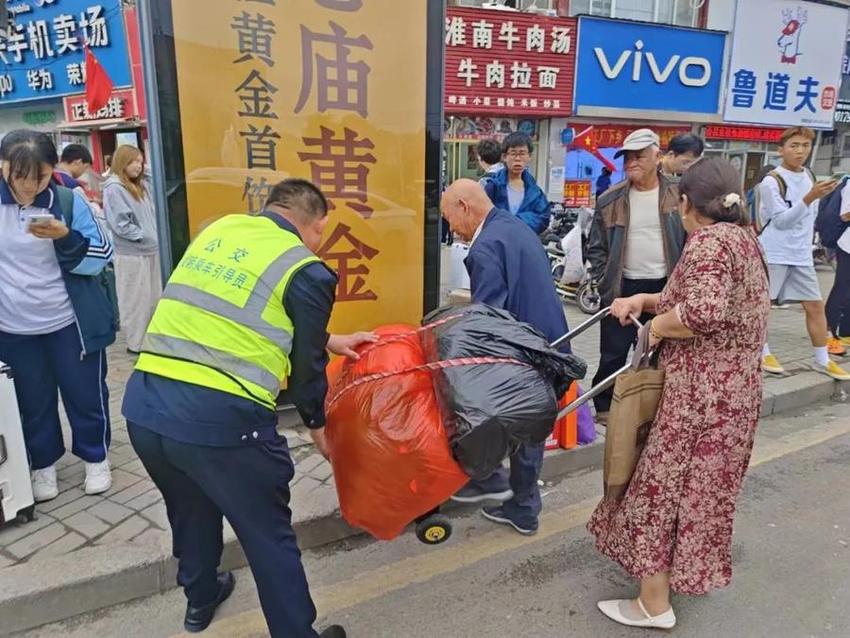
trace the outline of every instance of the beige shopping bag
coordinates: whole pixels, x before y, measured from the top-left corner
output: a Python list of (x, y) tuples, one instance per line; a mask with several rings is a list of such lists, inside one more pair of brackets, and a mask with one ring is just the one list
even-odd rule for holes
[(643, 330), (633, 359), (634, 367), (616, 378), (606, 434), (603, 471), (604, 495), (605, 500), (620, 498), (625, 492), (637, 465), (659, 405), (664, 383), (664, 371), (649, 364), (651, 353), (643, 355), (646, 350), (646, 336)]

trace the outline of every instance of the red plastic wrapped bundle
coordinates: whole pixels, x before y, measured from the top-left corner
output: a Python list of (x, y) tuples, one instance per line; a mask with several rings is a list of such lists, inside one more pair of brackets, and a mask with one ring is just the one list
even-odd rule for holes
[(441, 418), (432, 383), (431, 373), (427, 370), (410, 371), (426, 363), (418, 333), (409, 326), (396, 325), (377, 329), (382, 340), (362, 349), (360, 361), (337, 359), (328, 368), (329, 386), (326, 431), (342, 515), (349, 524), (365, 530), (378, 539), (388, 540), (398, 537), (409, 523), (443, 503), (470, 479), (453, 458)]

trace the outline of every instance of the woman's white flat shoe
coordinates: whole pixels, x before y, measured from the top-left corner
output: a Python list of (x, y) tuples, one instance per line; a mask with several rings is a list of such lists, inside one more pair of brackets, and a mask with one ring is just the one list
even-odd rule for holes
[(652, 616), (648, 613), (639, 597), (637, 601), (640, 610), (643, 614), (644, 618), (636, 620), (630, 619), (622, 612), (623, 608), (628, 609), (631, 605), (631, 600), (613, 600), (601, 601), (597, 603), (599, 610), (605, 615), (612, 620), (623, 625), (635, 627), (649, 628), (670, 629), (674, 627), (676, 623), (676, 618), (672, 607), (662, 614), (656, 616)]

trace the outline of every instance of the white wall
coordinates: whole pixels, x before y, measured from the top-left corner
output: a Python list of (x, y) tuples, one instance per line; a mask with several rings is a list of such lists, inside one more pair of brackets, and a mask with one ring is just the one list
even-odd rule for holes
[(708, 28), (723, 31), (732, 31), (734, 24), (734, 15), (736, 3), (735, 0), (705, 0), (709, 3), (707, 26)]
[[(709, 6), (708, 13), (707, 28), (725, 31), (732, 31), (734, 26), (734, 16), (736, 4), (736, 0), (706, 0)], [(839, 4), (850, 7), (850, 0), (831, 0), (832, 3)], [(743, 1), (756, 2), (759, 0), (745, 0)]]

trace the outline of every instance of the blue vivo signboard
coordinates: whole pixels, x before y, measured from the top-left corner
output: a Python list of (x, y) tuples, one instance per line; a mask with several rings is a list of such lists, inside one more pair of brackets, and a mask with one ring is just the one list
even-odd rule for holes
[(130, 86), (132, 82), (121, 0), (20, 0), (9, 3), (9, 12), (14, 24), (6, 35), (0, 35), (0, 104), (61, 97), (66, 95), (82, 93), (85, 89), (85, 67), (83, 45), (88, 45), (108, 74), (116, 87)]
[(637, 115), (661, 111), (667, 119), (716, 119), (719, 109), (726, 35), (724, 33), (637, 22), (621, 21), (600, 18), (580, 17), (574, 109), (577, 115)]

